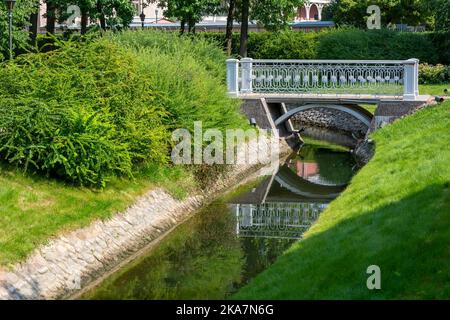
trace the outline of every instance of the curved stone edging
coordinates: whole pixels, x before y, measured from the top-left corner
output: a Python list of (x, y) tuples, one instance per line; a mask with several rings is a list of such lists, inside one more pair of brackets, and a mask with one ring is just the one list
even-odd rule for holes
[[(47, 245), (35, 250), (24, 263), (16, 265), (10, 272), (0, 271), (0, 299), (55, 299), (62, 298), (75, 293), (85, 286), (109, 271), (126, 259), (159, 237), (202, 206), (209, 198), (221, 190), (232, 185), (238, 181), (242, 181), (245, 174), (256, 169), (254, 165), (235, 165), (225, 178), (219, 179), (215, 185), (205, 193), (191, 196), (184, 200), (177, 200), (161, 189), (152, 190), (140, 198), (131, 206), (123, 212), (115, 214), (112, 218), (104, 221), (96, 221), (87, 227), (70, 232), (50, 241)], [(280, 153), (284, 154), (290, 150), (284, 141), (280, 145)]]

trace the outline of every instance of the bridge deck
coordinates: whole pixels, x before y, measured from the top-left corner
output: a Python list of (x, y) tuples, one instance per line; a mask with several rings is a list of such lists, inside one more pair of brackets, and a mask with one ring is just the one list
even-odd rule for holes
[[(269, 103), (278, 103), (285, 102), (283, 103), (296, 102), (319, 103), (352, 103), (354, 104), (359, 103), (376, 104), (380, 102), (401, 102), (405, 101), (402, 96), (363, 94), (307, 94), (285, 93), (240, 93), (238, 98), (245, 100), (259, 99), (264, 98)], [(428, 102), (432, 97), (428, 95), (419, 95), (414, 102)]]

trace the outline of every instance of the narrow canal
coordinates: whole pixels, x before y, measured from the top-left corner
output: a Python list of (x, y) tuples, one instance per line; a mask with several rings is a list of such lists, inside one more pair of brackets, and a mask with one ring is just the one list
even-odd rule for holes
[(154, 248), (107, 278), (97, 287), (84, 294), (83, 299), (226, 299), (258, 274), (270, 266), (294, 241), (298, 241), (329, 203), (342, 192), (354, 173), (355, 164), (350, 153), (340, 147), (321, 144), (305, 144), (298, 153), (292, 155), (278, 171), (270, 176), (264, 176), (215, 201), (198, 212), (191, 218), (176, 228)]

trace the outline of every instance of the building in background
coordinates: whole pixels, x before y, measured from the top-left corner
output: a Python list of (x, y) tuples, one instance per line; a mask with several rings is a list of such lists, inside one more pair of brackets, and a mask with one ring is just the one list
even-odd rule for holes
[(332, 0), (313, 0), (309, 1), (306, 1), (302, 7), (298, 9), (298, 14), (296, 20), (297, 21), (318, 21), (322, 20), (322, 13), (324, 6), (328, 5), (331, 1)]
[[(150, 28), (154, 27), (159, 29), (174, 30), (179, 29), (179, 22), (175, 21), (170, 21), (163, 16), (163, 9), (158, 6), (159, 2), (153, 3), (148, 3), (144, 0), (130, 0), (136, 9), (136, 15), (129, 27), (136, 28), (143, 26), (140, 16), (143, 12), (145, 16), (144, 22), (144, 26)], [(332, 21), (320, 21), (322, 17), (322, 11), (325, 5), (329, 4), (332, 0), (312, 0), (306, 1), (303, 6), (297, 10), (297, 16), (291, 25), (292, 29), (298, 30), (311, 31), (333, 26)], [(196, 25), (196, 31), (209, 31), (224, 32), (226, 28), (226, 23), (227, 17), (225, 16), (205, 16), (203, 20)], [(38, 22), (41, 32), (45, 32), (45, 27), (47, 22), (45, 17), (46, 7), (44, 0), (40, 0), (40, 10), (38, 18)], [(69, 28), (74, 29), (79, 28), (81, 20), (80, 17), (76, 17), (73, 24), (64, 23), (56, 25), (57, 30)], [(250, 31), (263, 31), (264, 29), (252, 20), (249, 25)], [(240, 25), (236, 21), (234, 24), (234, 31), (239, 31)]]

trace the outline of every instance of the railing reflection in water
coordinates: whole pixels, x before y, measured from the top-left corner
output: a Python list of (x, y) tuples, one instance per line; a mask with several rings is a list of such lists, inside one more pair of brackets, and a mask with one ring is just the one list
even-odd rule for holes
[(238, 236), (243, 237), (277, 238), (300, 239), (305, 231), (309, 228), (319, 215), (326, 207), (328, 203), (308, 203), (300, 202), (296, 203), (274, 202), (269, 202), (261, 204), (236, 204), (236, 232)]

